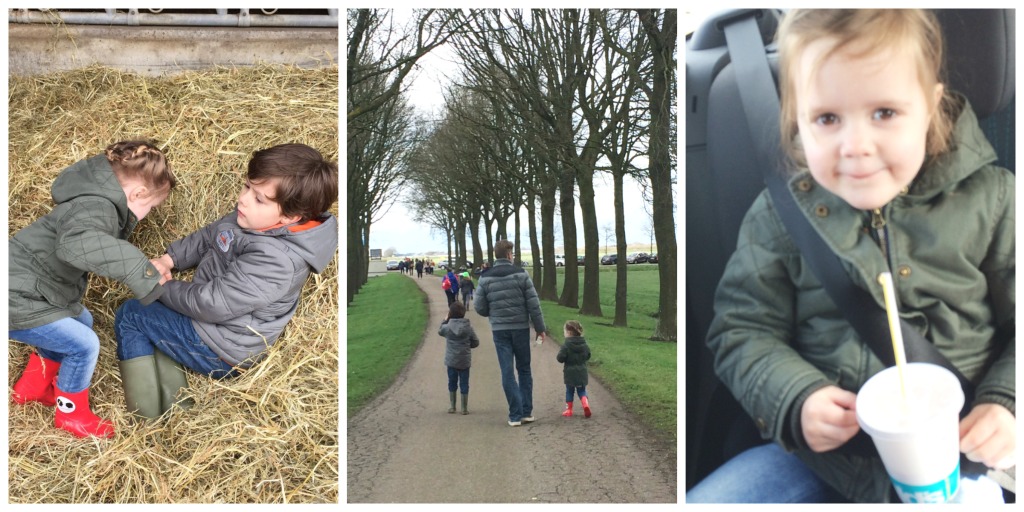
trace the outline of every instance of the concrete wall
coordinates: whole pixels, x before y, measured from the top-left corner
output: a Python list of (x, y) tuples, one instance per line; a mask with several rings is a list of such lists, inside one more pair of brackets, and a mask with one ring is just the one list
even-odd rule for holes
[(215, 66), (242, 66), (260, 63), (289, 64), (305, 67), (327, 66), (338, 63), (338, 28), (269, 28), (163, 27), (71, 25), (9, 24), (9, 73), (16, 75), (46, 74), (97, 64), (145, 75), (160, 75)]

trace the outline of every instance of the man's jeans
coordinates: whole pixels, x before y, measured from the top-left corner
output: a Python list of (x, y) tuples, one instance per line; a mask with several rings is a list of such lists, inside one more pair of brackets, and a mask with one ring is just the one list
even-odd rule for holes
[(27, 329), (9, 331), (9, 338), (34, 346), (42, 357), (62, 364), (58, 373), (57, 387), (68, 393), (76, 393), (88, 388), (98, 360), (100, 345), (99, 338), (92, 329), (93, 321), (92, 314), (84, 307), (82, 312), (78, 317), (61, 319), (46, 325)]
[[(521, 329), (492, 331), (502, 378), (502, 384), (509, 407), (508, 420), (515, 422), (532, 415), (532, 390), (533, 384), (530, 364), (531, 360), (530, 329)], [(516, 377), (518, 372), (518, 384)]]
[(145, 307), (138, 300), (128, 300), (116, 312), (114, 329), (117, 342), (117, 356), (120, 361), (153, 354), (156, 348), (181, 364), (196, 372), (218, 379), (233, 375), (231, 365), (224, 361), (202, 341), (195, 330), (189, 317), (176, 312), (156, 301)]

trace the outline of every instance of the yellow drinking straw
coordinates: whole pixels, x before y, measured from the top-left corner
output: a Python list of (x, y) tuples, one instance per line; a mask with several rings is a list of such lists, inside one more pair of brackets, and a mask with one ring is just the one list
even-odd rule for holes
[(895, 359), (900, 381), (901, 391), (904, 407), (907, 405), (905, 384), (904, 377), (904, 369), (906, 365), (906, 359), (904, 346), (893, 285), (892, 276), (890, 272), (882, 272), (877, 279), (882, 286), (884, 299), (892, 342)]

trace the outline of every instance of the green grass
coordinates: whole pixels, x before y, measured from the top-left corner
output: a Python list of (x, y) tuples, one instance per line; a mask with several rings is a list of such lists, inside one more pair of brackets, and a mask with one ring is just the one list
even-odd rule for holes
[(425, 296), (414, 281), (395, 274), (371, 278), (361, 289), (347, 309), (347, 410), (350, 416), (388, 387), (410, 359), (423, 336), (428, 318), (428, 310)]

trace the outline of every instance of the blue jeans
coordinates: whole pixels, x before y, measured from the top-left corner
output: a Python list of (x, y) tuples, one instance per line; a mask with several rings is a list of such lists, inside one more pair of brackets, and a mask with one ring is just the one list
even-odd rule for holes
[(566, 385), (566, 402), (573, 402), (574, 398), (574, 391), (580, 398), (587, 397), (586, 386), (580, 386), (578, 387), (570, 385)]
[(845, 501), (841, 495), (813, 473), (796, 455), (785, 451), (774, 442), (749, 449), (731, 459), (687, 492), (686, 503), (840, 503)]
[(116, 312), (114, 329), (117, 342), (117, 355), (120, 361), (153, 354), (157, 348), (177, 362), (194, 371), (218, 379), (234, 375), (233, 366), (224, 361), (201, 340), (194, 328), (189, 317), (176, 312), (156, 301), (145, 307), (138, 301), (133, 299), (124, 303)]
[(448, 388), (449, 392), (454, 392), (458, 389), (460, 389), (462, 394), (468, 394), (469, 386), (469, 378), (470, 368), (458, 369), (449, 366), (447, 367), (448, 379)]
[[(508, 421), (520, 421), (524, 417), (532, 416), (532, 390), (533, 384), (530, 364), (531, 360), (530, 329), (522, 329), (493, 331), (493, 337), (496, 349), (502, 380), (502, 385), (509, 407)], [(518, 373), (518, 384), (516, 377)]]
[(57, 387), (68, 393), (77, 393), (88, 387), (98, 360), (100, 345), (99, 338), (92, 329), (93, 321), (91, 313), (83, 307), (82, 313), (77, 317), (64, 318), (42, 326), (26, 329), (9, 331), (9, 338), (34, 346), (41, 357), (61, 363), (57, 379)]

